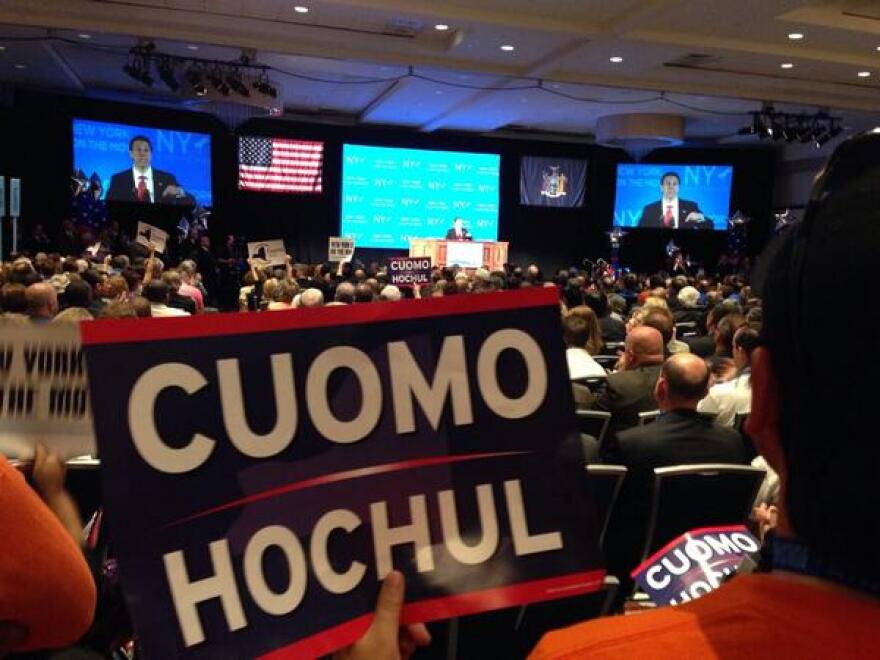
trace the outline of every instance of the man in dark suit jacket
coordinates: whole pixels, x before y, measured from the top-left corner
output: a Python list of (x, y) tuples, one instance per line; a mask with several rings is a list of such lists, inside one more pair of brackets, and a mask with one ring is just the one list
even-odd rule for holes
[(180, 187), (174, 175), (151, 167), (152, 146), (150, 141), (145, 135), (132, 137), (129, 146), (129, 152), (133, 164), (132, 168), (113, 174), (107, 193), (106, 199), (112, 201), (193, 205), (195, 200)]
[(670, 228), (674, 229), (683, 228), (710, 229), (714, 226), (710, 220), (706, 219), (695, 202), (678, 198), (680, 179), (678, 174), (674, 172), (667, 172), (661, 176), (661, 200), (649, 204), (644, 207), (637, 227), (660, 228)]
[(732, 429), (718, 425), (696, 411), (697, 404), (707, 393), (710, 373), (704, 360), (690, 353), (679, 353), (669, 358), (663, 366), (655, 387), (655, 396), (661, 413), (655, 422), (621, 431), (617, 437), (617, 443), (603, 452), (604, 462), (625, 465), (628, 471), (606, 534), (606, 556), (609, 572), (621, 579), (621, 590), (625, 596), (630, 571), (639, 563), (647, 530), (654, 480), (653, 469), (659, 467), (686, 464), (715, 463), (747, 464), (748, 460), (740, 434)]
[(605, 390), (592, 406), (596, 409), (610, 412), (612, 417), (602, 446), (614, 446), (617, 433), (638, 424), (638, 413), (658, 409), (654, 396), (655, 386), (664, 358), (662, 334), (653, 327), (639, 326), (629, 332), (625, 341), (625, 351), (621, 360), (620, 370), (608, 376)]
[(454, 226), (447, 231), (445, 239), (449, 240), (473, 240), (473, 238), (469, 231), (464, 227), (462, 218), (458, 217), (454, 219)]

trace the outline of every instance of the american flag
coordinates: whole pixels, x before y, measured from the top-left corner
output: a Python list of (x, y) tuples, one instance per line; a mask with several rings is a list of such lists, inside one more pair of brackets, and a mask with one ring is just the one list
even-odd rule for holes
[(323, 143), (319, 142), (260, 137), (239, 137), (239, 188), (244, 190), (280, 192), (295, 192), (318, 193), (322, 192)]

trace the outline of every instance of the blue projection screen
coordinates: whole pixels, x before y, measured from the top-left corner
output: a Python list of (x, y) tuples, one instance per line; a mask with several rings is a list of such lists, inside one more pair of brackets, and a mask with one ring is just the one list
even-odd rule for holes
[[(678, 195), (680, 216), (676, 224), (678, 229), (703, 229), (726, 230), (730, 211), (730, 200), (733, 172), (732, 165), (618, 164), (617, 169), (617, 178), (614, 214), (614, 226), (625, 228), (662, 227), (663, 207), (661, 203), (661, 177), (672, 172), (679, 177)], [(687, 214), (693, 210), (703, 214), (705, 222), (686, 222)]]
[[(211, 137), (207, 134), (160, 128), (153, 128), (80, 119), (73, 119), (73, 130), (74, 171), (81, 170), (87, 179), (97, 174), (102, 184), (102, 198), (106, 198), (114, 174), (120, 175), (117, 179), (122, 180), (126, 172), (131, 172), (133, 162), (129, 152), (129, 143), (134, 136), (145, 136), (152, 145), (150, 165), (156, 174), (156, 183), (175, 180), (189, 198), (202, 206), (212, 206), (211, 179)], [(170, 195), (167, 199), (160, 196), (157, 201), (164, 203), (174, 203)], [(116, 201), (132, 201), (119, 196)], [(126, 185), (126, 194), (131, 186)]]
[(409, 248), (409, 238), (443, 238), (453, 225), (453, 219), (460, 216), (475, 241), (496, 241), (498, 233), (500, 155), (382, 147), (345, 144), (343, 150), (341, 221), (340, 235), (354, 238), (356, 247), (391, 248)]

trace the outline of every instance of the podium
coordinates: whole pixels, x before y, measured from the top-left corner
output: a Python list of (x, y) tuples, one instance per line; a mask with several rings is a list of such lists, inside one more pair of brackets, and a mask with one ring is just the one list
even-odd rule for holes
[(466, 269), (475, 269), (485, 266), (491, 271), (498, 271), (503, 270), (503, 265), (507, 262), (508, 248), (508, 242), (486, 241), (461, 241), (442, 239), (434, 239), (410, 238), (409, 257), (430, 257), (433, 265), (444, 266), (456, 264)]

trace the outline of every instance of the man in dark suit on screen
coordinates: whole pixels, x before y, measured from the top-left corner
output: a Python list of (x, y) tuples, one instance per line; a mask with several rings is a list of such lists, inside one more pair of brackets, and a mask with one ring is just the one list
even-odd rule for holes
[(468, 241), (473, 240), (473, 238), (469, 231), (464, 227), (462, 218), (458, 217), (454, 219), (454, 226), (447, 231), (445, 239), (450, 240), (464, 240)]
[(644, 207), (638, 223), (638, 227), (679, 229), (680, 228), (711, 229), (713, 225), (701, 212), (697, 203), (679, 198), (680, 178), (676, 172), (667, 172), (661, 176), (661, 200), (649, 204)]
[(152, 151), (152, 144), (146, 136), (138, 135), (131, 139), (129, 145), (129, 153), (132, 160), (132, 168), (112, 175), (106, 199), (112, 201), (192, 205), (196, 201), (180, 187), (174, 175), (151, 167)]

